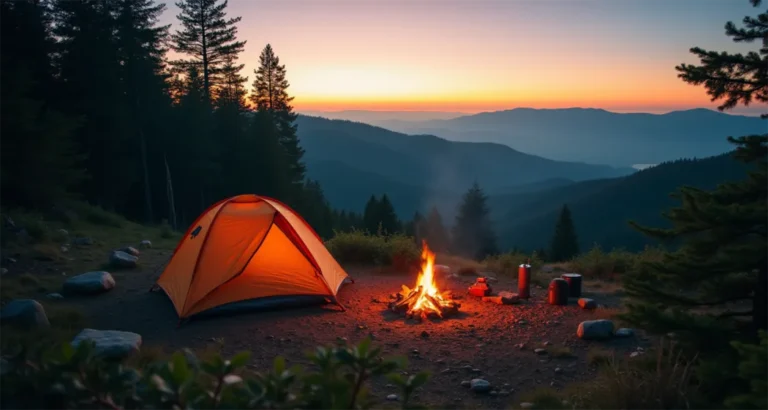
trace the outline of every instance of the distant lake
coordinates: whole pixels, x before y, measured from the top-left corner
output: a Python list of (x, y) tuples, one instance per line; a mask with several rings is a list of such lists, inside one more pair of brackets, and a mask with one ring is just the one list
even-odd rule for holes
[(652, 167), (657, 165), (659, 164), (635, 164), (631, 166), (636, 169), (641, 170)]

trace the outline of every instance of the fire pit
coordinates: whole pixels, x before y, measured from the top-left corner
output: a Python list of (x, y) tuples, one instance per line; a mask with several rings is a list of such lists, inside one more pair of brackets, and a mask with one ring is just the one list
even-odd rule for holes
[(435, 254), (428, 247), (426, 241), (423, 241), (423, 248), (421, 256), (422, 262), (421, 271), (416, 282), (416, 287), (412, 289), (403, 284), (400, 293), (391, 296), (392, 300), (389, 305), (390, 310), (404, 315), (408, 318), (418, 319), (441, 318), (457, 313), (461, 305), (453, 300), (452, 291), (440, 292), (435, 284), (434, 271)]

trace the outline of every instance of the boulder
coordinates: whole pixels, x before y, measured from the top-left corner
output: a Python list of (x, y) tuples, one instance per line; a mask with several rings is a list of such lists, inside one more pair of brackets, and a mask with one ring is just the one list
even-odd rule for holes
[(137, 265), (138, 257), (119, 250), (117, 251), (113, 251), (109, 259), (109, 264), (114, 268), (135, 268)]
[(139, 247), (145, 249), (152, 248), (152, 242), (149, 240), (141, 240)]
[(503, 291), (498, 293), (498, 296), (502, 298), (501, 299), (502, 304), (508, 305), (515, 304), (519, 304), (520, 302), (519, 294), (510, 292)]
[(472, 379), (470, 382), (470, 390), (477, 393), (485, 393), (491, 391), (491, 383), (483, 379)]
[(63, 295), (62, 295), (59, 293), (50, 293), (45, 296), (49, 299), (63, 299)]
[(615, 336), (620, 337), (630, 337), (634, 335), (634, 333), (633, 329), (627, 328), (620, 328), (615, 332)]
[(587, 340), (597, 340), (610, 338), (613, 334), (614, 328), (614, 324), (612, 321), (605, 319), (600, 319), (598, 320), (593, 320), (581, 322), (578, 326), (577, 331), (577, 336), (582, 339)]
[(597, 308), (597, 304), (596, 303), (593, 299), (587, 298), (579, 298), (578, 301), (578, 305), (583, 309), (587, 310), (591, 310)]
[(102, 293), (110, 290), (115, 287), (115, 280), (109, 272), (103, 271), (96, 271), (92, 272), (89, 272), (69, 278), (63, 284), (63, 293), (82, 294), (93, 294)]
[(43, 306), (35, 300), (29, 299), (19, 299), (10, 301), (0, 312), (0, 319), (3, 324), (11, 324), (26, 329), (36, 329), (49, 327), (50, 325)]
[(84, 329), (74, 338), (71, 344), (76, 348), (82, 341), (92, 341), (95, 345), (94, 354), (99, 357), (111, 359), (123, 358), (139, 351), (142, 343), (142, 339), (141, 335), (131, 332), (112, 330), (106, 330)]
[(126, 247), (116, 250), (122, 252), (123, 252), (133, 256), (138, 257), (140, 254), (139, 250), (138, 250), (135, 248), (130, 246), (126, 246)]

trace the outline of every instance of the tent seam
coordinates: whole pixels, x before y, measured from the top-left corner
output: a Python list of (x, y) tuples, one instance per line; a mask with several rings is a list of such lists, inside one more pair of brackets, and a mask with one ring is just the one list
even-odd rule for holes
[(202, 301), (212, 293), (216, 290), (239, 277), (243, 273), (250, 263), (252, 259), (261, 247), (265, 241), (271, 230), (274, 225), (274, 221), (278, 212), (275, 208), (275, 212), (273, 215), (268, 228), (258, 245), (247, 260), (243, 266), (243, 268), (229, 279), (212, 289), (208, 292), (191, 306), (190, 309), (193, 309), (196, 305)]
[[(208, 243), (208, 239), (218, 217), (225, 206), (232, 201), (233, 198), (230, 198), (221, 206), (213, 217), (209, 225), (210, 228), (207, 230), (205, 238), (204, 238), (197, 256), (195, 262), (192, 274), (190, 279), (190, 283), (186, 293), (184, 303), (182, 309), (182, 313), (186, 312), (186, 307), (189, 295), (189, 293), (194, 282), (194, 279), (198, 270), (200, 259)], [(180, 317), (185, 317), (186, 315), (182, 316)]]

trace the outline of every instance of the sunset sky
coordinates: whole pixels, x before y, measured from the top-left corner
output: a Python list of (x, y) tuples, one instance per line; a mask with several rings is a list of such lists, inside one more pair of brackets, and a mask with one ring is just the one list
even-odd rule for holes
[[(756, 15), (759, 9), (752, 8), (747, 0), (698, 0), (694, 1), (638, 0), (527, 0), (386, 0), (229, 0), (228, 17), (242, 16), (238, 37), (247, 41), (245, 53), (240, 56), (251, 84), (261, 49), (270, 42), (286, 68), (297, 110), (414, 110), (474, 112), (517, 108), (594, 107), (617, 111), (663, 112), (696, 107), (714, 107), (701, 87), (691, 86), (678, 79), (674, 66), (682, 62), (698, 62), (687, 50), (694, 45), (713, 50), (755, 50), (759, 45), (736, 45), (723, 35), (725, 21), (740, 22), (745, 15)], [(178, 8), (169, 0), (161, 23), (172, 23), (175, 31)], [(759, 106), (740, 113), (760, 112)]]

